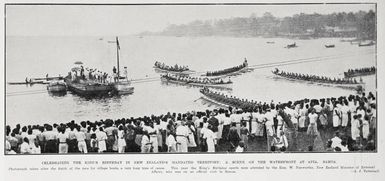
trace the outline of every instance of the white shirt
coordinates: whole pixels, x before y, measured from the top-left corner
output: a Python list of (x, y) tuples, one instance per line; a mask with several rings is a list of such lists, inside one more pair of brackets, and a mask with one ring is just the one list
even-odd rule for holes
[(187, 137), (189, 133), (188, 128), (185, 126), (180, 125), (180, 127), (179, 125), (176, 129), (176, 135), (179, 136), (186, 136)]
[(341, 147), (341, 144), (342, 140), (338, 137), (334, 136), (336, 137), (334, 137), (331, 139), (332, 143), (331, 147), (333, 148), (337, 147)]
[(176, 141), (174, 136), (173, 135), (169, 135), (167, 138), (167, 143), (166, 141), (167, 146), (170, 146), (168, 147), (176, 145), (177, 142)]
[(20, 152), (21, 154), (32, 153), (32, 152), (31, 148), (29, 144), (25, 142), (23, 142), (20, 146)]
[(314, 113), (310, 113), (309, 116), (309, 122), (315, 124), (316, 124), (317, 118), (318, 118), (318, 114)]

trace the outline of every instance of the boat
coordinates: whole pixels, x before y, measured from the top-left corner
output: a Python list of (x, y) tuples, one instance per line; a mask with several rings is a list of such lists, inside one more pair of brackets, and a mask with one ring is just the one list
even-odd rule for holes
[(209, 71), (204, 74), (200, 75), (203, 76), (213, 78), (224, 78), (226, 77), (238, 75), (247, 72), (251, 71), (250, 70), (248, 67), (248, 63), (246, 57), (244, 61), (241, 65), (229, 68), (223, 70), (213, 71)]
[(47, 86), (47, 90), (50, 92), (66, 92), (67, 90), (67, 86), (65, 82), (54, 81), (54, 82), (49, 83)]
[[(300, 77), (296, 78), (292, 76), (286, 76), (282, 74), (282, 71), (281, 74), (277, 68), (276, 70), (271, 72), (279, 78), (283, 78), (289, 80), (300, 82), (309, 83), (319, 85), (336, 87), (348, 89), (353, 89), (364, 88), (365, 84), (361, 81), (362, 82), (352, 83), (344, 83), (334, 82), (330, 82), (311, 80), (307, 80), (299, 78)], [(310, 75), (308, 76), (312, 76), (314, 75)]]
[[(65, 82), (69, 90), (74, 93), (79, 95), (88, 97), (96, 96), (117, 95), (128, 94), (133, 93), (133, 88), (130, 83), (125, 76), (125, 80), (121, 80), (120, 72), (119, 57), (119, 51), (120, 49), (118, 37), (116, 37), (116, 41), (112, 42), (117, 44), (117, 71), (115, 74), (116, 77), (120, 77), (113, 82), (103, 82), (92, 80), (86, 80), (80, 76), (73, 76), (70, 74), (65, 78)], [(71, 69), (74, 71), (79, 71), (79, 67)], [(75, 64), (80, 64), (75, 62)], [(80, 70), (84, 68), (82, 67)]]
[(270, 44), (274, 44), (276, 42), (272, 41), (268, 41), (265, 43)]
[(48, 82), (44, 81), (26, 81), (22, 82), (8, 82), (9, 85), (26, 85), (41, 84), (48, 84)]
[(175, 74), (188, 75), (193, 74), (196, 72), (189, 69), (188, 66), (181, 66), (175, 65), (174, 67), (172, 66), (164, 65), (166, 64), (156, 61), (153, 67), (157, 73), (170, 73)]
[(359, 47), (366, 46), (370, 46), (375, 45), (374, 41), (369, 41), (371, 42), (364, 43), (360, 42), (358, 45)]
[(155, 71), (155, 72), (160, 73), (168, 73), (175, 74), (184, 75), (188, 75), (195, 74), (195, 71), (190, 70), (182, 71), (177, 71), (164, 69), (154, 66), (153, 67)]
[(68, 89), (72, 92), (81, 96), (87, 96), (85, 97), (94, 96), (98, 96), (111, 95), (115, 89), (114, 90), (114, 85), (111, 83), (100, 83), (92, 81), (88, 81), (80, 80), (78, 82), (74, 81), (71, 81), (69, 78), (65, 79), (65, 83), (67, 84)]
[(376, 68), (374, 67), (370, 67), (368, 68), (364, 68), (351, 70), (351, 69), (346, 72), (344, 72), (344, 76), (345, 78), (349, 78), (361, 76), (365, 76), (372, 75), (376, 73)]
[(120, 52), (120, 47), (118, 37), (116, 37), (116, 41), (115, 41), (117, 49), (117, 75), (118, 79), (113, 83), (114, 85), (114, 90), (115, 94), (122, 95), (131, 94), (134, 92), (134, 88), (135, 87), (131, 86), (131, 81), (128, 80), (127, 73), (128, 75), (127, 67), (124, 67), (124, 72), (125, 76), (122, 77), (120, 73), (120, 62), (119, 64), (120, 57), (119, 50)]
[(289, 44), (284, 48), (289, 48), (287, 49), (291, 48), (294, 48), (299, 47), (295, 44), (297, 43), (292, 43), (294, 44)]
[(334, 48), (336, 46), (333, 44), (329, 44), (331, 45), (325, 45), (326, 48)]
[[(169, 82), (182, 85), (187, 85), (201, 87), (208, 87), (224, 89), (231, 89), (231, 86), (233, 82), (231, 80), (218, 83), (213, 83), (219, 79), (207, 79), (211, 81), (207, 83), (206, 83), (194, 81), (179, 80), (166, 75), (162, 75), (161, 78), (161, 80), (165, 82)], [(193, 78), (191, 77), (190, 77), (188, 78)]]
[(131, 86), (131, 82), (129, 81), (119, 81), (114, 84), (114, 88), (116, 92), (116, 94), (121, 95), (132, 94), (134, 92), (134, 88), (135, 87)]

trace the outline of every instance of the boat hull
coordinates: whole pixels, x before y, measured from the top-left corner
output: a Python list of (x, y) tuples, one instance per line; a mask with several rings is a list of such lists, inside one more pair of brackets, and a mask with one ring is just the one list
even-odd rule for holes
[(211, 78), (224, 78), (234, 76), (248, 72), (249, 72), (253, 69), (247, 68), (249, 67), (245, 67), (237, 71), (221, 75), (213, 76), (207, 76), (207, 74), (203, 74), (200, 76)]
[(312, 84), (326, 86), (333, 87), (337, 87), (347, 89), (356, 89), (360, 86), (364, 87), (364, 85), (363, 83), (353, 84), (338, 84), (322, 82), (311, 81), (296, 79), (282, 76), (277, 74), (273, 72), (273, 74), (277, 77), (275, 78), (280, 78), (293, 81), (299, 82)]
[(131, 83), (127, 82), (119, 82), (114, 84), (114, 88), (117, 94), (120, 95), (132, 94), (134, 91), (134, 87), (129, 84)]
[(155, 67), (153, 67), (157, 73), (169, 73), (183, 75), (190, 75), (195, 73), (196, 72), (191, 70), (183, 71), (174, 71), (162, 69), (158, 67), (153, 66)]
[(114, 90), (114, 85), (112, 84), (96, 84), (78, 83), (74, 83), (67, 81), (66, 82), (69, 90), (74, 93), (83, 96), (97, 96), (110, 95)]
[(48, 91), (53, 92), (65, 92), (67, 91), (67, 87), (66, 84), (62, 83), (64, 84), (60, 84), (48, 85), (47, 87)]
[(231, 89), (232, 83), (218, 84), (206, 84), (200, 83), (186, 82), (173, 80), (162, 77), (161, 80), (165, 82), (169, 82), (181, 85), (187, 85), (201, 87), (207, 87), (223, 89)]

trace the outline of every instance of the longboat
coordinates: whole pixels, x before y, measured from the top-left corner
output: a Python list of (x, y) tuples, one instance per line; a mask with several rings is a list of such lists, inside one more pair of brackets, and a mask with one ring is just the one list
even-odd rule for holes
[[(221, 70), (217, 71), (213, 71), (207, 72), (206, 73), (201, 75), (202, 76), (204, 77), (208, 77), (216, 79), (228, 77), (238, 75), (244, 73), (251, 71), (250, 70), (248, 66), (247, 60), (245, 59), (244, 63), (240, 65), (245, 66), (241, 68), (237, 70), (238, 69), (233, 70), (233, 71), (217, 75), (210, 75), (207, 73), (213, 72), (218, 72), (223, 71), (228, 69)], [(235, 67), (230, 67), (232, 68), (227, 68), (229, 69), (233, 68), (237, 68)]]
[(375, 44), (373, 41), (371, 41), (367, 43), (361, 43), (361, 42), (357, 45), (360, 47), (367, 46), (371, 46)]
[(207, 87), (223, 89), (231, 89), (231, 86), (233, 82), (229, 81), (225, 81), (222, 83), (202, 83), (190, 81), (176, 80), (171, 78), (164, 75), (162, 75), (161, 78), (161, 80), (165, 82), (169, 82), (181, 85), (188, 85), (202, 87)]
[(355, 77), (364, 76), (372, 75), (376, 73), (376, 72), (375, 68), (373, 71), (361, 72), (344, 72), (344, 77), (347, 78), (351, 78)]
[(171, 70), (165, 69), (163, 69), (159, 67), (155, 66), (153, 66), (153, 67), (155, 71), (155, 72), (160, 73), (169, 73), (173, 74), (186, 75), (190, 75), (195, 73), (196, 72), (192, 70), (178, 71)]
[(325, 48), (335, 48), (335, 45), (333, 44), (329, 44), (331, 45), (325, 45)]
[(156, 62), (155, 65), (153, 67), (155, 71), (155, 72), (160, 73), (169, 73), (173, 74), (186, 75), (190, 75), (195, 73), (196, 72), (187, 68), (186, 70), (179, 70), (169, 69), (162, 67), (156, 65)]
[(360, 85), (363, 89), (365, 84), (361, 82), (362, 83), (339, 83), (325, 82), (310, 80), (306, 80), (293, 78), (281, 75), (280, 73), (279, 75), (279, 71), (272, 71), (273, 74), (281, 78), (294, 81), (307, 83), (311, 83), (319, 85), (330, 86), (342, 88), (349, 89), (356, 89), (360, 87)]
[(48, 84), (48, 82), (44, 81), (26, 81), (22, 82), (8, 82), (9, 85), (27, 85), (42, 84)]

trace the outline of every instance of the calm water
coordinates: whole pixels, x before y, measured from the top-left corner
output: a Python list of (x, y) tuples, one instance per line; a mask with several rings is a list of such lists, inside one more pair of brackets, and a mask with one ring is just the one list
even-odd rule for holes
[[(260, 38), (231, 38), (217, 37), (197, 38), (175, 37), (120, 37), (121, 53), (121, 67), (128, 66), (130, 77), (134, 79), (160, 76), (151, 68), (156, 60), (171, 64), (187, 65), (193, 70), (200, 71), (215, 70), (230, 67), (241, 64), (246, 56), (250, 65), (270, 63), (299, 59), (321, 60), (315, 62), (289, 65), (278, 67), (283, 70), (328, 76), (343, 77), (342, 73), (350, 68), (366, 67), (375, 65), (375, 47), (360, 47), (339, 41), (338, 39), (294, 40), (276, 38), (272, 39)], [(199, 88), (165, 84), (159, 81), (136, 83), (134, 94), (125, 96), (88, 100), (68, 93), (64, 96), (54, 96), (47, 94), (45, 85), (33, 85), (32, 87), (23, 85), (6, 85), (6, 123), (10, 125), (21, 124), (38, 124), (60, 122), (72, 120), (80, 121), (87, 120), (91, 121), (108, 118), (136, 117), (145, 115), (194, 110), (202, 110), (216, 107), (200, 100)], [(116, 45), (107, 42), (115, 37), (90, 37), (6, 37), (6, 82), (22, 81), (27, 77), (44, 77), (47, 73), (51, 76), (66, 75), (75, 61), (81, 61), (88, 67), (111, 72), (116, 60)], [(306, 98), (318, 98), (345, 95), (355, 92), (351, 90), (274, 79), (270, 71), (274, 68), (264, 68), (233, 78), (233, 90), (225, 92), (239, 97), (263, 101), (285, 101)], [(366, 90), (375, 91), (375, 75), (362, 78), (367, 83)], [(287, 49), (282, 47), (295, 41), (299, 48)], [(336, 48), (325, 48), (324, 44), (335, 44)], [(275, 44), (266, 44), (267, 41), (275, 41)]]

